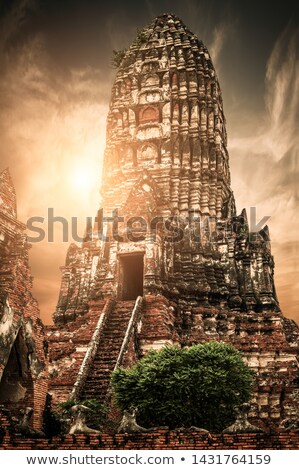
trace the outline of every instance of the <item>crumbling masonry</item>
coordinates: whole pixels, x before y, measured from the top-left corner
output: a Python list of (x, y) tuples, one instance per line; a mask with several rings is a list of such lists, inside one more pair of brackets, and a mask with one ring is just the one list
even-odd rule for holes
[[(115, 79), (107, 122), (107, 136), (102, 187), (102, 208), (94, 227), (87, 227), (85, 240), (81, 246), (71, 245), (68, 251), (57, 309), (54, 315), (55, 326), (49, 329), (51, 364), (51, 390), (56, 401), (72, 398), (96, 398), (104, 402), (109, 390), (109, 378), (116, 365), (130, 365), (150, 349), (175, 344), (183, 346), (210, 340), (224, 341), (232, 344), (242, 352), (246, 361), (258, 374), (251, 412), (255, 422), (274, 427), (285, 418), (295, 418), (298, 404), (298, 326), (281, 314), (275, 291), (273, 276), (274, 268), (267, 226), (257, 233), (250, 233), (245, 210), (237, 217), (230, 181), (229, 162), (223, 105), (219, 83), (208, 51), (201, 41), (174, 15), (165, 14), (157, 18), (141, 32), (123, 57)], [(114, 217), (124, 217), (115, 234), (115, 222), (103, 224), (105, 217), (111, 217), (114, 211)]]
[[(95, 397), (103, 402), (108, 394), (110, 374), (116, 365), (130, 365), (150, 349), (172, 344), (189, 345), (208, 340), (229, 342), (242, 351), (247, 362), (258, 374), (251, 416), (271, 426), (286, 418), (295, 417), (298, 400), (298, 327), (282, 315), (276, 296), (273, 277), (274, 265), (267, 226), (257, 233), (250, 233), (245, 211), (237, 217), (230, 179), (227, 140), (220, 87), (209, 53), (201, 41), (174, 15), (165, 14), (155, 19), (149, 27), (143, 30), (125, 53), (115, 80), (107, 122), (107, 138), (102, 189), (102, 210), (93, 229), (89, 226), (82, 246), (71, 245), (68, 252), (57, 309), (54, 315), (55, 326), (48, 331), (51, 348), (51, 389), (55, 400)], [(113, 233), (116, 225), (102, 222), (113, 213), (125, 219), (118, 226), (118, 233)]]
[[(55, 403), (71, 399), (95, 398), (102, 402), (109, 398), (110, 375), (115, 367), (131, 365), (149, 350), (175, 344), (185, 346), (211, 340), (223, 341), (232, 344), (243, 353), (244, 358), (257, 373), (256, 385), (250, 415), (251, 422), (264, 428), (276, 428), (280, 423), (297, 419), (299, 387), (298, 362), (298, 326), (281, 314), (274, 286), (274, 265), (267, 226), (256, 233), (250, 233), (245, 210), (237, 216), (230, 180), (227, 140), (220, 87), (209, 53), (201, 41), (174, 15), (164, 14), (143, 30), (122, 57), (114, 83), (107, 123), (107, 136), (102, 187), (102, 206), (94, 225), (88, 224), (84, 241), (80, 246), (70, 245), (62, 272), (61, 288), (53, 326), (46, 328), (49, 347), (49, 388)], [(2, 308), (18, 310), (14, 292)], [(17, 334), (16, 326), (8, 343), (12, 345)], [(22, 316), (24, 328), (29, 321), (26, 311)], [(40, 345), (37, 365), (44, 359)], [(38, 324), (33, 312), (30, 317), (34, 327)], [(26, 247), (21, 239), (16, 247)], [(36, 373), (43, 374), (41, 365)]]
[(17, 220), (16, 197), (12, 181), (8, 170), (4, 170), (0, 175), (0, 306), (0, 404), (11, 410), (13, 416), (17, 416), (20, 410), (29, 407), (34, 409), (32, 425), (37, 428), (41, 428), (48, 384), (47, 361), (45, 352), (46, 346), (43, 326), (41, 321), (37, 302), (31, 294), (32, 280), (28, 260), (28, 253), (30, 246), (26, 240), (25, 225)]

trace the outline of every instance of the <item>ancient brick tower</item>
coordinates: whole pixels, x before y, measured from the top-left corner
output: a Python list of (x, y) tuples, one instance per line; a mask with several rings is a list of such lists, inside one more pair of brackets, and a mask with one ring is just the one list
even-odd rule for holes
[[(281, 314), (275, 292), (273, 277), (273, 264), (267, 227), (257, 233), (250, 234), (245, 210), (237, 217), (230, 181), (226, 131), (220, 87), (209, 53), (201, 41), (174, 15), (165, 14), (155, 19), (151, 25), (143, 30), (125, 54), (120, 64), (113, 88), (107, 123), (107, 138), (102, 189), (102, 211), (93, 229), (89, 226), (82, 246), (70, 245), (63, 271), (61, 291), (54, 319), (55, 325), (48, 330), (52, 362), (52, 392), (55, 400), (94, 397), (104, 401), (108, 391), (110, 374), (116, 365), (129, 365), (149, 349), (171, 344), (187, 345), (212, 339), (231, 343), (243, 352), (246, 360), (258, 373), (252, 416), (271, 425), (294, 415), (298, 396), (298, 327)], [(114, 222), (105, 222), (114, 212)]]
[(40, 428), (45, 404), (48, 380), (43, 325), (41, 321), (37, 302), (31, 294), (32, 282), (28, 256), (30, 246), (27, 241), (25, 232), (26, 226), (17, 219), (16, 196), (13, 184), (8, 169), (0, 172), (0, 405), (6, 406), (15, 417), (21, 408), (30, 407), (34, 409), (33, 422), (34, 427)]

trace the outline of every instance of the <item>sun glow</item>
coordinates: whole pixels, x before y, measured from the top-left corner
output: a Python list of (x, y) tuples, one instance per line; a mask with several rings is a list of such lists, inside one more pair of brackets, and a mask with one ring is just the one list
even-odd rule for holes
[(94, 176), (89, 168), (78, 167), (73, 170), (70, 175), (70, 185), (75, 189), (81, 189), (89, 191), (90, 189), (93, 185)]

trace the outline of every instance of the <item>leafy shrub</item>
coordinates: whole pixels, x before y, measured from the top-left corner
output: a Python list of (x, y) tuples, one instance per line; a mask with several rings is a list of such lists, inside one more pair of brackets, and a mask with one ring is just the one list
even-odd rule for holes
[(120, 50), (113, 50), (112, 53), (111, 63), (113, 68), (118, 68), (123, 60), (127, 51), (127, 49), (122, 49)]
[[(113, 68), (119, 68), (125, 56), (128, 49), (124, 48), (124, 49), (117, 50), (113, 50), (112, 53), (111, 64)], [(137, 29), (137, 35), (134, 44), (139, 47), (147, 41), (148, 37), (146, 33), (142, 30)]]
[(78, 401), (70, 400), (57, 404), (53, 409), (51, 405), (47, 406), (44, 415), (44, 431), (49, 438), (59, 434), (67, 433), (70, 427), (72, 415), (71, 414), (71, 408), (76, 405), (83, 405), (89, 408), (89, 411), (86, 416), (86, 424), (92, 428), (97, 429), (107, 424), (107, 413), (108, 411), (106, 406), (100, 403), (95, 399), (87, 399), (89, 400)]
[(211, 431), (221, 431), (233, 421), (234, 417), (233, 407), (249, 400), (252, 386), (253, 374), (248, 366), (244, 363), (240, 354), (233, 346), (218, 342), (208, 342), (199, 345), (195, 345), (189, 348), (166, 347), (159, 351), (152, 351), (130, 369), (121, 368), (115, 371), (112, 376), (112, 383), (117, 404), (123, 409), (138, 408), (138, 423), (146, 427), (155, 426), (168, 426), (172, 428), (183, 426), (198, 426), (206, 428)]

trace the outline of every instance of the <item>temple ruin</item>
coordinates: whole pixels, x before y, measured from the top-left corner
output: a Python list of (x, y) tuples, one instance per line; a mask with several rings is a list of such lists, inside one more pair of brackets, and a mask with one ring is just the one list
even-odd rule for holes
[(80, 246), (70, 245), (62, 272), (61, 288), (53, 327), (49, 328), (51, 390), (54, 402), (72, 397), (79, 399), (93, 397), (104, 402), (109, 394), (110, 375), (116, 366), (130, 366), (150, 349), (176, 344), (183, 346), (210, 340), (229, 342), (243, 353), (245, 361), (257, 372), (255, 392), (249, 416), (256, 422), (270, 427), (277, 426), (282, 419), (296, 417), (299, 392), (298, 365), (298, 326), (281, 314), (274, 284), (274, 263), (271, 251), (268, 226), (255, 233), (250, 232), (245, 210), (238, 216), (231, 187), (224, 112), (219, 82), (207, 48), (175, 15), (165, 14), (158, 17), (140, 33), (130, 47), (123, 53), (113, 87), (107, 122), (107, 135), (102, 186), (102, 204), (95, 225), (88, 224), (84, 241)]
[(43, 422), (43, 416), (48, 384), (46, 346), (44, 327), (40, 319), (40, 314), (37, 302), (31, 294), (32, 284), (32, 278), (29, 266), (29, 250), (30, 246), (26, 238), (26, 225), (17, 219), (16, 196), (12, 180), (7, 168), (0, 175), (0, 277), (1, 281), (0, 286), (0, 404), (12, 412), (13, 416), (18, 416), (19, 411), (26, 407), (33, 408), (32, 425), (41, 429)]
[[(224, 112), (219, 82), (207, 47), (173, 14), (162, 14), (140, 32), (130, 47), (118, 53), (119, 65), (113, 87), (107, 122), (107, 136), (101, 193), (101, 206), (94, 223), (88, 222), (83, 243), (70, 245), (62, 271), (61, 287), (53, 325), (46, 328), (46, 343), (44, 339), (37, 304), (30, 293), (31, 281), (28, 264), (28, 247), (24, 234), (24, 225), (17, 221), (13, 186), (7, 170), (1, 174), (0, 227), (1, 273), (0, 339), (3, 345), (0, 352), (0, 404), (35, 407), (35, 425), (40, 423), (47, 385), (54, 404), (71, 399), (79, 401), (88, 398), (110, 403), (110, 375), (116, 367), (132, 365), (150, 350), (169, 345), (186, 346), (212, 340), (230, 343), (242, 352), (244, 359), (257, 374), (249, 415), (250, 423), (265, 430), (275, 429), (284, 422), (298, 422), (299, 374), (298, 362), (299, 330), (295, 322), (283, 316), (274, 287), (274, 267), (268, 227), (251, 232), (245, 209), (238, 216), (231, 186)], [(44, 348), (47, 343), (49, 351), (49, 380), (45, 372), (47, 367)]]

